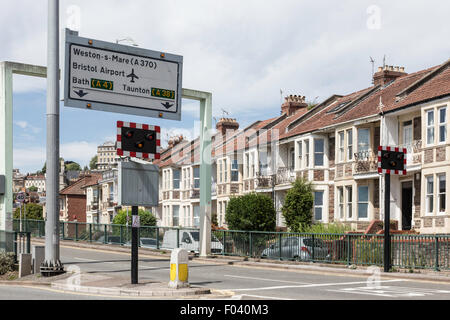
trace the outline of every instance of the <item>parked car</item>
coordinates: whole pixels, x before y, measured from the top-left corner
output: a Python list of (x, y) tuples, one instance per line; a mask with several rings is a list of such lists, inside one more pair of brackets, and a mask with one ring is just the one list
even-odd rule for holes
[[(164, 235), (163, 239), (162, 248), (169, 249), (173, 249), (178, 247), (187, 250), (188, 252), (199, 253), (199, 239), (200, 235), (199, 231), (193, 230), (187, 230), (181, 229), (179, 230), (167, 230)], [(222, 243), (214, 236), (216, 235), (211, 234), (211, 253), (222, 253), (223, 247)], [(179, 232), (179, 244), (177, 247), (177, 232)]]
[[(288, 237), (281, 239), (281, 259), (290, 259), (307, 261), (312, 259), (314, 252), (314, 260), (322, 260), (326, 261), (331, 259), (331, 255), (327, 247), (321, 239), (317, 239), (302, 237)], [(280, 243), (277, 241), (264, 250), (261, 255), (261, 258), (265, 258), (280, 259)]]

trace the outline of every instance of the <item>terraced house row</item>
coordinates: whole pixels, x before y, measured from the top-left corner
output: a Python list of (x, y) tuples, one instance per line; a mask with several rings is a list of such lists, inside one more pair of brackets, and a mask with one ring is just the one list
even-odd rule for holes
[[(323, 223), (339, 222), (350, 225), (353, 230), (361, 231), (366, 229), (373, 220), (383, 220), (384, 178), (377, 171), (377, 150), (380, 145), (407, 148), (407, 175), (391, 175), (391, 219), (396, 220), (400, 230), (416, 230), (422, 233), (450, 233), (450, 210), (447, 205), (450, 187), (450, 140), (448, 136), (450, 97), (450, 59), (439, 65), (408, 74), (403, 67), (386, 66), (380, 67), (373, 77), (373, 86), (345, 95), (335, 94), (310, 109), (303, 96), (288, 96), (282, 105), (280, 115), (270, 119), (257, 121), (245, 128), (240, 128), (236, 119), (222, 118), (216, 125), (217, 132), (212, 139), (212, 212), (217, 214), (219, 226), (226, 227), (225, 218), (226, 207), (230, 197), (252, 192), (265, 193), (273, 199), (277, 214), (277, 227), (285, 227), (281, 212), (285, 196), (297, 177), (303, 177), (312, 182), (314, 190), (314, 220)], [(160, 165), (160, 205), (155, 211), (162, 226), (199, 226), (199, 212), (199, 140), (187, 141), (180, 137), (171, 140), (156, 164)]]

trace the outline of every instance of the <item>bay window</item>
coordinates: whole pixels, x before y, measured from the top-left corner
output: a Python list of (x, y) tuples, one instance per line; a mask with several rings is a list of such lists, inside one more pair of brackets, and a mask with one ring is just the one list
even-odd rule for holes
[(367, 186), (358, 186), (358, 218), (368, 218), (369, 191), (369, 187)]
[(322, 191), (315, 191), (314, 194), (314, 217), (315, 221), (321, 221), (323, 217), (323, 198), (324, 192)]
[(439, 142), (441, 143), (445, 143), (446, 139), (446, 132), (447, 134), (446, 125), (446, 107), (442, 107), (438, 109), (439, 119)]
[(324, 139), (314, 139), (314, 165), (317, 166), (323, 166), (324, 164)]
[(428, 214), (432, 214), (434, 209), (433, 203), (434, 189), (434, 185), (433, 176), (431, 175), (426, 177), (426, 213)]
[(440, 174), (436, 177), (438, 177), (438, 201), (437, 201), (439, 209), (438, 212), (441, 213), (445, 213), (446, 209), (446, 177), (445, 172), (444, 174)]
[(427, 145), (433, 144), (434, 142), (434, 129), (435, 131), (434, 124), (434, 110), (428, 110), (426, 114), (427, 120), (426, 118), (427, 123), (427, 127), (426, 132), (427, 136), (426, 137)]

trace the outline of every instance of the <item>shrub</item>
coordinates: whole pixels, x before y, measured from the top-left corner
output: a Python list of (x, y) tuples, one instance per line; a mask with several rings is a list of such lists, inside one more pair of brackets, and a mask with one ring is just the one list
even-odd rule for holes
[(226, 214), (225, 219), (230, 230), (259, 231), (274, 231), (276, 224), (276, 211), (275, 211), (272, 199), (266, 195), (254, 193), (250, 193), (242, 196), (232, 197), (230, 200), (226, 209)]
[[(41, 205), (33, 203), (29, 203), (22, 207), (22, 219), (33, 220), (43, 220), (43, 208)], [(20, 219), (20, 208), (16, 208), (16, 209), (13, 214), (13, 218), (16, 219)]]
[(2, 275), (12, 271), (14, 271), (15, 263), (14, 258), (14, 254), (12, 253), (8, 253), (0, 252), (0, 275)]
[(304, 226), (301, 230), (301, 232), (310, 233), (334, 234), (342, 234), (348, 231), (352, 231), (350, 226), (338, 223), (333, 223), (325, 225), (326, 224), (319, 223), (317, 224), (313, 224), (309, 226)]
[[(156, 226), (157, 220), (156, 222), (156, 217), (148, 211), (142, 209), (138, 209), (138, 214), (140, 218), (140, 225), (143, 226)], [(127, 219), (127, 214), (126, 210), (121, 209), (114, 218), (113, 220), (113, 224), (124, 225), (126, 225)], [(130, 220), (129, 221), (128, 220), (130, 227), (132, 223), (131, 219), (132, 213), (131, 215), (131, 210), (129, 210), (128, 215)]]

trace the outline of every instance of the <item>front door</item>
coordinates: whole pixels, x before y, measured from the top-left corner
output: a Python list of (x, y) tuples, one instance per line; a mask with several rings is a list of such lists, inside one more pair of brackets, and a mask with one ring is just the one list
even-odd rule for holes
[(403, 182), (402, 185), (402, 230), (411, 230), (412, 220), (412, 199), (413, 193), (412, 182), (410, 181), (408, 182)]

